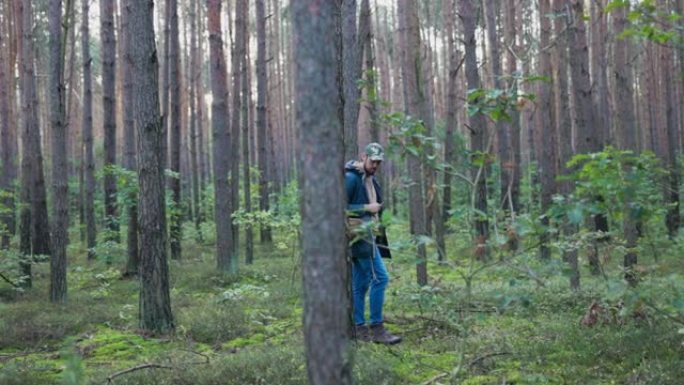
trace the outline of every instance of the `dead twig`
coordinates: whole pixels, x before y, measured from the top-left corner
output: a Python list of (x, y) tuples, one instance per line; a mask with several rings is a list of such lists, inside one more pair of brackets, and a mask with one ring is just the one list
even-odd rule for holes
[(122, 375), (130, 373), (136, 371), (144, 369), (152, 368), (163, 369), (174, 369), (173, 367), (169, 366), (151, 363), (146, 363), (137, 366), (122, 370), (111, 375), (107, 377), (107, 384), (114, 384), (113, 379)]
[(468, 367), (471, 367), (488, 358), (491, 358), (497, 356), (508, 355), (513, 354), (510, 352), (496, 352), (492, 353), (489, 353), (482, 356), (478, 357), (471, 361), (468, 365)]
[(428, 380), (427, 381), (422, 383), (421, 385), (429, 385), (434, 383), (443, 378), (447, 377), (450, 374), (446, 373), (441, 373)]
[(5, 272), (0, 272), (0, 278), (1, 278), (11, 285), (16, 288), (17, 288), (21, 287), (14, 282), (8, 278), (3, 274)]

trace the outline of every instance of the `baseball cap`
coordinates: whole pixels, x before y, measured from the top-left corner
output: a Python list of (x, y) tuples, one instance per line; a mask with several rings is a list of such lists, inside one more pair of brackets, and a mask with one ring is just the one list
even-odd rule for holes
[(364, 151), (367, 156), (373, 161), (383, 161), (384, 159), (384, 152), (383, 148), (379, 143), (373, 142), (374, 143), (370, 143), (366, 146)]

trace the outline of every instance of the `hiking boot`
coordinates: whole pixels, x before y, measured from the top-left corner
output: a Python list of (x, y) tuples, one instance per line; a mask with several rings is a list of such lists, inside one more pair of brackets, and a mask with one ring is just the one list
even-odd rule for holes
[(356, 325), (354, 329), (354, 334), (353, 338), (358, 341), (365, 342), (370, 342), (371, 338), (370, 339), (370, 334), (369, 327), (365, 324), (361, 325)]
[(383, 323), (372, 325), (370, 327), (370, 337), (371, 341), (375, 343), (379, 343), (387, 345), (391, 345), (396, 344), (402, 341), (401, 337), (392, 334), (386, 330)]

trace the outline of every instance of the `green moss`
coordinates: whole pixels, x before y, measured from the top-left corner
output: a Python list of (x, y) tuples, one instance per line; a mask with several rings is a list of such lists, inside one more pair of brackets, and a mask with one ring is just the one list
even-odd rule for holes
[(261, 333), (257, 333), (245, 338), (239, 337), (237, 338), (222, 344), (221, 347), (222, 350), (228, 350), (241, 348), (252, 345), (258, 345), (263, 344), (266, 340), (266, 336)]

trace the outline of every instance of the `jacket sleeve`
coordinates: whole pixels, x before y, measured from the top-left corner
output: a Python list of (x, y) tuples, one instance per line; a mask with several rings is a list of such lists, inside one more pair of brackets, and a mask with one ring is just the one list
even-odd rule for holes
[(347, 204), (346, 208), (347, 212), (347, 215), (359, 216), (364, 214), (364, 203), (352, 203), (353, 197), (354, 199), (354, 194), (357, 188), (358, 178), (351, 173), (347, 172), (345, 175), (345, 187), (347, 199)]

